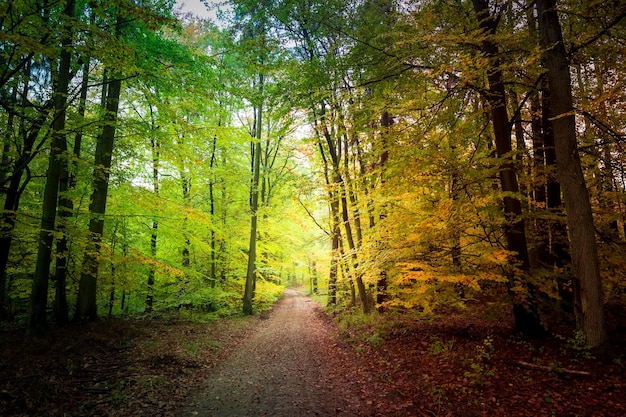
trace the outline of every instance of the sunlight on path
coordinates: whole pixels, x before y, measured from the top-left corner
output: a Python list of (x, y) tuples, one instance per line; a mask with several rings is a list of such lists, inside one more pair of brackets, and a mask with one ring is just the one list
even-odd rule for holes
[(287, 289), (284, 297), (267, 320), (262, 321), (257, 332), (241, 346), (237, 352), (214, 370), (201, 394), (192, 400), (181, 415), (206, 417), (213, 416), (239, 416), (243, 417), (264, 416), (364, 416), (373, 415), (367, 409), (366, 402), (361, 400), (362, 391), (353, 378), (359, 371), (352, 366), (341, 349), (337, 347), (324, 322), (317, 316), (319, 306), (296, 291)]

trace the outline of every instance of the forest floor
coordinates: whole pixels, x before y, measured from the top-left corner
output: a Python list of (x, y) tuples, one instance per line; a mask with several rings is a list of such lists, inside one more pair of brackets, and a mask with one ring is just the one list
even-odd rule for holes
[(338, 326), (317, 303), (290, 289), (272, 311), (253, 318), (229, 318), (200, 323), (175, 318), (111, 320), (56, 329), (45, 339), (26, 338), (20, 328), (0, 327), (0, 416), (183, 416), (408, 416), (626, 416), (626, 328), (623, 308), (610, 310), (609, 320), (614, 353), (598, 359), (574, 338), (563, 336), (531, 341), (511, 336), (511, 323), (500, 314), (488, 314), (484, 304), (473, 310), (440, 312), (439, 319), (409, 319), (407, 315), (374, 315), (372, 319), (340, 319)]

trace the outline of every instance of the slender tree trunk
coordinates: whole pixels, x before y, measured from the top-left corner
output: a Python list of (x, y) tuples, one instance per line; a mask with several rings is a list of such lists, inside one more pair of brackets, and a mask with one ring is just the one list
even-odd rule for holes
[[(377, 165), (381, 171), (380, 175), (381, 185), (383, 189), (386, 185), (386, 179), (384, 169), (389, 157), (389, 142), (390, 130), (393, 123), (393, 118), (387, 110), (384, 110), (381, 116), (380, 124), (381, 126), (381, 143), (380, 156)], [(377, 283), (376, 303), (377, 303), (379, 312), (385, 311), (383, 305), (387, 300), (388, 284), (386, 265), (382, 264)], [(387, 215), (387, 209), (384, 205), (380, 210), (379, 219), (381, 221), (385, 219)], [(381, 250), (388, 245), (382, 241), (378, 243), (381, 245)], [(373, 220), (370, 221), (373, 227)], [(374, 219), (372, 215), (370, 219)]]
[(333, 188), (330, 180), (330, 176), (328, 160), (323, 146), (319, 131), (316, 129), (318, 137), (318, 147), (323, 164), (323, 172), (328, 194), (329, 208), (329, 214), (331, 226), (331, 256), (329, 272), (328, 293), (327, 306), (337, 305), (337, 287), (339, 270), (340, 254), (340, 238), (341, 240), (340, 223), (339, 204), (336, 192)]
[[(229, 262), (229, 256), (227, 252), (227, 243), (222, 234), (219, 239), (219, 257), (218, 257), (220, 264), (220, 280), (223, 284), (226, 282)], [(221, 208), (220, 219), (222, 230), (227, 230), (228, 210), (228, 195), (225, 181), (221, 181), (220, 192), (221, 190)], [(226, 152), (222, 152), (222, 156), (221, 160), (222, 166), (226, 166)]]
[[(514, 161), (511, 156), (511, 127), (506, 106), (506, 95), (498, 48), (492, 40), (487, 38), (482, 41), (482, 52), (492, 60), (492, 66), (488, 74), (488, 89), (486, 97), (491, 109), (497, 156), (504, 161), (499, 166), (499, 174), (502, 190), (508, 194), (503, 200), (504, 206), (504, 211), (507, 221), (504, 232), (506, 236), (508, 250), (515, 254), (521, 272), (524, 276), (530, 273), (530, 267), (524, 221), (522, 217), (522, 207), (520, 199), (510, 196), (518, 193), (519, 189)], [(512, 293), (516, 332), (527, 334), (543, 334), (544, 330), (535, 305), (535, 296), (533, 287), (527, 282), (520, 282), (520, 278), (515, 273), (511, 273), (509, 279), (509, 289), (522, 284), (529, 293), (527, 299), (530, 303), (523, 303)], [(479, 25), (485, 36), (495, 35), (498, 21), (490, 14), (488, 0), (473, 0), (474, 8)]]
[[(159, 187), (160, 165), (160, 144), (158, 140), (159, 139), (151, 138), (152, 162), (153, 164), (152, 169), (153, 173), (152, 177), (153, 187), (153, 191), (155, 198), (159, 199)], [(154, 296), (155, 272), (155, 266), (151, 265), (148, 272), (146, 304), (145, 309), (146, 312), (152, 312), (153, 308)], [(150, 248), (152, 258), (156, 259), (157, 254), (158, 228), (159, 224), (157, 219), (153, 219), (152, 223)], [(155, 133), (156, 129), (154, 121), (154, 116), (152, 107), (150, 107), (151, 118), (152, 122), (151, 130)]]
[[(6, 289), (8, 285), (7, 272), (10, 251), (13, 241), (13, 231), (15, 227), (20, 198), (25, 188), (31, 179), (30, 172), (27, 168), (35, 153), (33, 149), (35, 142), (39, 136), (43, 126), (47, 119), (49, 110), (46, 106), (27, 131), (23, 118), (20, 122), (18, 128), (19, 135), (25, 139), (20, 155), (12, 165), (11, 176), (3, 178), (2, 186), (8, 182), (8, 186), (4, 189), (5, 199), (3, 209), (0, 215), (0, 319), (6, 318)], [(31, 77), (31, 60), (24, 67), (24, 75), (23, 88), (21, 92), (22, 99), (21, 106), (28, 107), (29, 81)], [(14, 92), (17, 100), (17, 86)], [(7, 171), (2, 174), (6, 176)]]
[[(126, 238), (126, 221), (124, 217), (122, 220), (122, 234), (123, 238), (122, 245), (122, 257), (124, 260), (127, 258), (128, 250), (128, 244)], [(130, 293), (129, 295), (123, 287), (122, 290), (122, 294), (120, 304), (120, 310), (123, 315), (128, 315), (128, 307), (126, 302), (127, 294), (130, 299)], [(126, 264), (125, 260), (122, 265)]]
[(583, 174), (577, 143), (575, 118), (572, 98), (570, 73), (559, 20), (555, 0), (537, 0), (536, 4), (540, 23), (542, 45), (545, 49), (544, 58), (548, 73), (551, 107), (554, 118), (552, 122), (554, 127), (555, 149), (557, 160), (557, 170), (566, 206), (570, 240), (570, 248), (574, 286), (577, 327), (584, 332), (588, 346), (593, 348), (603, 346), (608, 342), (604, 313), (599, 261), (590, 199)]
[(103, 128), (97, 142), (94, 160), (93, 185), (90, 204), (89, 238), (84, 252), (83, 265), (80, 279), (75, 319), (80, 320), (93, 320), (97, 318), (97, 305), (96, 298), (99, 263), (98, 259), (100, 252), (105, 220), (106, 203), (108, 192), (109, 178), (117, 121), (121, 83), (121, 77), (113, 76), (107, 88), (106, 105)]
[[(251, 221), (249, 247), (248, 262), (243, 302), (243, 312), (249, 315), (253, 313), (253, 302), (255, 294), (256, 280), (256, 251), (258, 218), (259, 194), (261, 155), (262, 149), (261, 144), (262, 122), (262, 102), (256, 108), (255, 133), (256, 140), (254, 146), (252, 169), (252, 181), (250, 195)], [(263, 74), (259, 74), (259, 79), (258, 86), (261, 97), (263, 93), (264, 78)]]
[[(191, 265), (190, 250), (191, 243), (187, 233), (186, 226), (183, 232), (184, 241), (185, 240), (181, 253), (182, 260), (181, 261), (182, 266), (185, 268), (189, 267)], [(181, 170), (183, 199), (186, 203), (190, 202), (191, 183), (191, 179), (187, 175), (184, 169)], [(185, 223), (188, 221), (185, 217)]]
[[(69, 24), (64, 27), (68, 31), (62, 41), (59, 61), (58, 74), (53, 98), (54, 108), (52, 126), (52, 139), (42, 206), (42, 214), (38, 244), (38, 249), (35, 272), (32, 287), (30, 313), (28, 323), (28, 334), (40, 334), (45, 331), (47, 324), (46, 312), (48, 303), (48, 293), (52, 247), (54, 236), (58, 197), (59, 185), (62, 169), (62, 158), (66, 158), (67, 142), (65, 128), (68, 88), (71, 77), (71, 61), (70, 46), (72, 41), (70, 28)], [(74, 14), (74, 0), (69, 0), (64, 13), (67, 18), (72, 18)]]
[[(82, 129), (79, 129), (75, 135), (71, 158), (68, 153), (68, 158), (63, 160), (61, 177), (59, 187), (60, 196), (58, 213), (59, 219), (58, 227), (61, 235), (57, 241), (55, 271), (54, 275), (55, 287), (55, 291), (54, 312), (57, 325), (63, 325), (69, 323), (69, 310), (67, 300), (66, 287), (67, 271), (70, 253), (69, 248), (69, 240), (67, 232), (67, 226), (68, 218), (72, 216), (74, 212), (73, 200), (66, 194), (76, 187), (75, 163), (69, 160), (72, 158), (77, 160), (80, 156), (82, 144)], [(90, 59), (87, 59), (83, 65), (83, 71), (81, 85), (81, 90), (77, 113), (81, 121), (85, 116), (88, 88)]]
[[(599, 178), (600, 178), (599, 189), (599, 201), (601, 207), (605, 213), (620, 212), (620, 200), (608, 197), (617, 190), (614, 169), (613, 143), (608, 136), (603, 132), (597, 132), (601, 143), (597, 151)], [(611, 244), (620, 241), (618, 221), (617, 217), (614, 217), (609, 220), (604, 222), (600, 227), (603, 239)], [(595, 72), (596, 87), (594, 92), (596, 97), (603, 97), (606, 93), (605, 82), (606, 70), (601, 62), (594, 62)], [(599, 115), (605, 120), (609, 120), (606, 101), (599, 102)]]
[(318, 294), (318, 280), (317, 265), (315, 260), (311, 260), (312, 286), (312, 290), (313, 294)]
[[(111, 285), (109, 297), (108, 313), (108, 317), (111, 318), (112, 316), (114, 305), (116, 289), (116, 265), (115, 261), (111, 261)], [(117, 237), (119, 221), (116, 221), (115, 226), (111, 235), (111, 258), (114, 260), (117, 243)]]
[(9, 186), (6, 191), (6, 195), (4, 205), (4, 209), (1, 215), (0, 226), (0, 319), (4, 319), (8, 316), (6, 306), (7, 270), (11, 246), (13, 241), (13, 230), (15, 226), (21, 193), (19, 192), (23, 174), (23, 169), (17, 172), (13, 172)]
[[(154, 295), (155, 273), (155, 266), (151, 265), (148, 272), (147, 285), (147, 291), (145, 308), (145, 312), (149, 313), (153, 311)], [(156, 257), (157, 251), (158, 229), (158, 225), (159, 225), (157, 220), (153, 220), (152, 225), (151, 231), (150, 252), (153, 259), (157, 258)]]
[[(355, 273), (355, 279), (359, 297), (361, 302), (363, 311), (367, 313), (370, 309), (365, 287), (361, 274), (357, 273), (358, 261), (357, 248), (355, 241), (349, 214), (348, 197), (348, 185), (341, 173), (340, 163), (341, 159), (341, 144), (339, 140), (336, 147), (329, 130), (325, 128), (324, 134), (331, 158), (333, 170), (333, 181), (339, 189), (339, 195), (341, 219), (343, 224), (350, 255), (353, 261), (353, 265)], [(343, 152), (348, 151), (344, 148)]]
[[(209, 188), (210, 210), (211, 219), (215, 219), (215, 197), (214, 193), (215, 183), (215, 176), (214, 172), (215, 166), (217, 147), (217, 138), (215, 135), (212, 140), (211, 155), (210, 161), (211, 179), (209, 183)], [(217, 264), (218, 260), (217, 245), (217, 238), (215, 229), (212, 225), (211, 230), (211, 239), (210, 243), (211, 247), (211, 265), (210, 270), (211, 282), (211, 286), (215, 287), (217, 280)]]
[(368, 301), (365, 285), (361, 274), (357, 271), (358, 265), (358, 261), (357, 248), (355, 244), (352, 228), (349, 216), (348, 208), (346, 184), (338, 178), (336, 179), (341, 186), (340, 194), (341, 210), (341, 215), (342, 221), (346, 235), (346, 237), (353, 262), (353, 266), (355, 274), (355, 280), (360, 302), (364, 313), (368, 313), (371, 307)]

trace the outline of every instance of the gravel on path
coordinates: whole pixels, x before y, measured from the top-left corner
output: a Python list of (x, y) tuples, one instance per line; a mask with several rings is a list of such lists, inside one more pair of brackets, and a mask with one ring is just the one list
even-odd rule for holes
[(228, 358), (214, 369), (204, 387), (191, 399), (183, 410), (181, 416), (214, 417), (231, 416), (250, 417), (343, 416), (378, 416), (371, 391), (373, 378), (355, 362), (353, 356), (338, 343), (331, 324), (322, 315), (321, 306), (294, 289), (287, 289), (284, 296), (266, 320), (261, 320), (258, 330)]

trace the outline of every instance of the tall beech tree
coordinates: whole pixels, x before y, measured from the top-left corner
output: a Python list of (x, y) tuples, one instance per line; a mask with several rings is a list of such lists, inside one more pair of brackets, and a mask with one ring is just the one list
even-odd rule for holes
[[(54, 273), (55, 293), (54, 305), (55, 319), (57, 325), (63, 325), (69, 322), (69, 308), (67, 298), (67, 280), (70, 252), (69, 220), (74, 214), (74, 202), (69, 194), (77, 187), (77, 166), (76, 161), (80, 158), (83, 138), (83, 129), (79, 127), (74, 136), (74, 142), (72, 148), (62, 160), (62, 170), (59, 183), (59, 201), (57, 229), (60, 235), (57, 239), (55, 269)], [(86, 105), (89, 83), (90, 57), (85, 57), (82, 69), (82, 75), (79, 100), (77, 111), (79, 122), (84, 121), (86, 110)]]
[(488, 88), (485, 94), (490, 109), (497, 155), (502, 161), (499, 166), (499, 174), (502, 190), (507, 194), (503, 197), (504, 211), (507, 222), (504, 228), (507, 241), (507, 247), (514, 255), (519, 263), (519, 268), (523, 274), (520, 278), (515, 272), (510, 272), (509, 285), (511, 289), (521, 283), (531, 292), (525, 304), (516, 298), (512, 292), (516, 331), (533, 335), (544, 331), (535, 304), (532, 286), (525, 282), (524, 274), (530, 274), (530, 265), (525, 227), (525, 223), (522, 217), (522, 208), (521, 201), (515, 197), (519, 190), (516, 170), (511, 153), (512, 149), (511, 140), (511, 123), (508, 116), (507, 105), (507, 100), (498, 47), (490, 38), (496, 34), (498, 21), (490, 12), (488, 0), (473, 0), (474, 9), (483, 36), (482, 49), (485, 57), (491, 60), (490, 66), (487, 70)]
[(536, 4), (539, 17), (542, 45), (545, 49), (544, 58), (547, 71), (548, 83), (558, 176), (563, 192), (567, 214), (572, 265), (574, 296), (577, 326), (585, 333), (587, 346), (594, 348), (606, 344), (607, 337), (604, 313), (599, 261), (591, 203), (582, 169), (577, 140), (575, 114), (572, 97), (570, 71), (555, 0), (537, 0)]
[[(104, 124), (98, 139), (94, 159), (93, 182), (93, 191), (90, 198), (89, 210), (90, 214), (88, 242), (84, 252), (83, 263), (80, 279), (76, 310), (74, 318), (78, 320), (93, 320), (97, 318), (97, 280), (99, 265), (99, 257), (104, 229), (106, 206), (108, 192), (110, 171), (116, 130), (122, 79), (121, 73), (111, 71), (106, 84), (107, 88), (105, 106)], [(122, 20), (118, 17), (116, 32), (120, 33), (122, 26)]]
[(39, 235), (37, 259), (31, 294), (31, 304), (28, 325), (28, 329), (31, 334), (40, 334), (45, 330), (47, 318), (48, 288), (54, 231), (56, 226), (56, 220), (59, 185), (62, 172), (63, 159), (67, 150), (67, 134), (65, 130), (68, 89), (71, 80), (72, 40), (72, 19), (75, 13), (75, 0), (69, 0), (65, 6), (63, 14), (65, 21), (63, 22), (64, 34), (61, 41), (61, 50), (59, 56), (58, 67), (54, 90), (53, 103), (52, 139), (42, 206), (41, 225)]
[(250, 235), (248, 251), (248, 259), (243, 299), (243, 313), (248, 314), (253, 314), (253, 301), (255, 296), (256, 286), (257, 264), (257, 250), (258, 218), (260, 187), (260, 183), (262, 143), (263, 101), (262, 101), (264, 81), (264, 74), (260, 73), (256, 84), (260, 102), (256, 103), (254, 110), (255, 114), (254, 121), (255, 132), (253, 145), (252, 160), (252, 176), (250, 190)]

